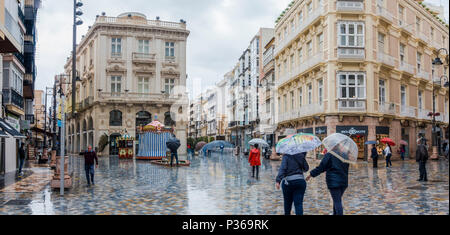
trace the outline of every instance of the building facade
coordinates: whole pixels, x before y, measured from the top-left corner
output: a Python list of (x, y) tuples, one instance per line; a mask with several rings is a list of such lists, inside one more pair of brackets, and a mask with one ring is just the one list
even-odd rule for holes
[[(68, 152), (76, 153), (90, 146), (97, 147), (101, 136), (107, 135), (110, 143), (102, 153), (106, 155), (117, 155), (118, 151), (115, 139), (126, 133), (138, 139), (137, 129), (141, 126), (157, 120), (174, 129), (177, 136), (181, 141), (180, 154), (186, 154), (186, 134), (188, 120), (187, 115), (188, 107), (185, 88), (186, 84), (186, 48), (187, 38), (190, 32), (186, 28), (186, 22), (181, 19), (179, 23), (157, 20), (148, 20), (145, 15), (138, 13), (125, 13), (116, 17), (98, 16), (94, 24), (80, 42), (77, 49), (77, 71), (82, 81), (76, 84), (76, 100), (72, 103), (71, 96), (71, 89), (66, 90), (68, 101), (66, 112), (68, 117), (66, 135), (67, 146), (71, 146)], [(65, 66), (66, 74), (71, 74), (71, 57)], [(76, 107), (76, 115), (71, 115), (72, 105)]]
[(449, 29), (416, 1), (380, 0), (351, 1), (296, 0), (277, 21), (275, 32), (275, 78), (278, 93), (277, 98), (279, 105), (277, 139), (282, 138), (292, 132), (314, 133), (322, 138), (331, 133), (341, 133), (349, 135), (354, 139), (360, 149), (359, 158), (368, 160), (368, 150), (364, 143), (369, 140), (379, 140), (387, 135), (397, 142), (404, 140), (408, 142), (408, 155), (412, 158), (418, 136), (423, 136), (429, 140), (433, 139), (431, 117), (427, 115), (434, 110), (438, 113), (436, 133), (441, 141), (445, 137), (449, 122), (448, 105), (448, 90), (439, 79), (444, 75), (448, 76), (448, 70), (441, 66), (433, 66), (432, 61), (437, 55), (438, 48), (448, 48)]

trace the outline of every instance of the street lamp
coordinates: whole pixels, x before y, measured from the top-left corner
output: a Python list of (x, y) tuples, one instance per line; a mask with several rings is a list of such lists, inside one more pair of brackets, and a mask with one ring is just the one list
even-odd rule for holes
[[(76, 37), (77, 31), (76, 33), (77, 28), (76, 27), (83, 24), (83, 22), (79, 17), (84, 14), (83, 13), (80, 8), (81, 6), (82, 8), (83, 4), (81, 1), (74, 0), (73, 15), (73, 40), (72, 61), (72, 101), (75, 102), (76, 98), (76, 83), (77, 79), (76, 66)], [(73, 103), (72, 108), (72, 116), (76, 115), (75, 114), (75, 106)]]

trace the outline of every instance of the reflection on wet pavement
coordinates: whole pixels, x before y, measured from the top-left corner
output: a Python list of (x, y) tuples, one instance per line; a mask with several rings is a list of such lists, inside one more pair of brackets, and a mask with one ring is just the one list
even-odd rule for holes
[[(116, 215), (139, 214), (169, 215), (176, 214), (182, 215), (201, 214), (236, 214), (240, 215), (283, 214), (283, 205), (282, 192), (275, 189), (274, 180), (281, 162), (273, 162), (263, 159), (259, 181), (252, 178), (247, 158), (228, 155), (214, 154), (210, 157), (188, 157), (192, 162), (191, 167), (170, 168), (151, 164), (145, 161), (120, 160), (116, 157), (100, 158), (100, 167), (96, 170), (95, 186), (88, 188), (86, 184), (83, 159), (78, 157), (70, 157), (70, 168), (73, 172), (73, 188), (62, 199), (59, 195), (59, 191), (51, 191), (49, 184), (52, 171), (46, 168), (31, 168), (35, 173), (22, 181), (4, 188), (0, 190), (0, 214), (34, 214), (38, 215), (57, 214), (79, 215), (84, 214), (112, 214)], [(370, 215), (388, 214), (393, 215), (414, 214), (449, 214), (448, 169), (448, 162), (444, 160), (428, 163), (429, 183), (418, 183), (418, 165), (414, 162), (394, 162), (394, 166), (388, 169), (381, 167), (377, 170), (372, 169), (370, 164), (362, 163), (357, 167), (350, 169), (350, 185), (344, 196), (344, 208), (346, 214)], [(304, 204), (304, 214), (328, 215), (332, 213), (332, 202), (325, 183), (325, 175), (322, 175), (308, 183)], [(5, 205), (12, 200), (31, 200), (27, 205)], [(310, 160), (311, 169), (320, 162)]]

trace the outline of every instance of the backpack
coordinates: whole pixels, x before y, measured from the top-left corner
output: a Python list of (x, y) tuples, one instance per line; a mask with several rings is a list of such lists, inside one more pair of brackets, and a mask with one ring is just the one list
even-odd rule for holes
[(428, 160), (428, 152), (425, 146), (423, 145), (419, 145), (418, 148), (418, 155), (416, 156), (416, 160), (419, 161), (424, 160)]

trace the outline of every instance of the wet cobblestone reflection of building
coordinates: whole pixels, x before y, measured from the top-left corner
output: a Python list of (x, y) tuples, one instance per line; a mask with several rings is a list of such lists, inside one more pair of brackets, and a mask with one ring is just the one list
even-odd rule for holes
[[(87, 214), (140, 215), (187, 215), (196, 214), (279, 215), (283, 214), (283, 205), (282, 192), (275, 189), (274, 182), (280, 163), (263, 160), (260, 180), (253, 180), (246, 158), (227, 155), (214, 155), (210, 158), (196, 157), (189, 159), (193, 162), (190, 168), (169, 168), (153, 165), (144, 161), (120, 160), (114, 157), (100, 159), (100, 166), (96, 173), (96, 186), (87, 189), (82, 158), (71, 158), (71, 167), (74, 171), (74, 186), (63, 199), (55, 192), (51, 192), (48, 186), (38, 192), (31, 191), (25, 192), (0, 189), (0, 214), (35, 214), (39, 215), (52, 214), (83, 215)], [(362, 163), (356, 168), (351, 168), (350, 185), (344, 196), (345, 214), (362, 215), (408, 215), (429, 214), (449, 214), (448, 161), (430, 162), (428, 168), (430, 181), (426, 183), (417, 183), (418, 173), (416, 162), (407, 162), (394, 162), (394, 167), (388, 169), (382, 168), (374, 171), (370, 165)], [(308, 183), (304, 204), (305, 215), (330, 215), (332, 202), (325, 183), (325, 174)], [(11, 200), (32, 200), (28, 205), (4, 205)], [(311, 168), (317, 165), (316, 161), (310, 161)], [(38, 172), (42, 174), (41, 168)]]

